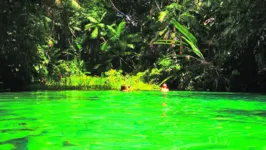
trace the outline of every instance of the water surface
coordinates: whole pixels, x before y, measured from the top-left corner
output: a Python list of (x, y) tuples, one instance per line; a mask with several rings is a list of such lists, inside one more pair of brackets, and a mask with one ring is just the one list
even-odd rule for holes
[(156, 91), (150, 92), (133, 92), (129, 93), (116, 91), (68, 91), (52, 92), (48, 92), (0, 93), (0, 149), (30, 150), (69, 149), (73, 150), (98, 149), (163, 149), (167, 150), (188, 149), (202, 150), (211, 149), (245, 149), (249, 150), (266, 149), (266, 95), (239, 93), (218, 93), (196, 92), (175, 92), (161, 93)]

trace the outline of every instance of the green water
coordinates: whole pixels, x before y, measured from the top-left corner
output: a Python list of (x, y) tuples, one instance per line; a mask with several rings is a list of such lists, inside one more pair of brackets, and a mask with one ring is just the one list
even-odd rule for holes
[(136, 92), (128, 93), (116, 91), (63, 91), (59, 92), (33, 92), (11, 93), (0, 93), (0, 149), (6, 150), (10, 149), (23, 150), (39, 150), (62, 149), (76, 150), (97, 149), (109, 150), (114, 149), (163, 149), (167, 150), (190, 149), (200, 150), (213, 149), (234, 149), (261, 150), (266, 149), (266, 96), (257, 94), (214, 93), (192, 92), (169, 92), (164, 94), (159, 92)]

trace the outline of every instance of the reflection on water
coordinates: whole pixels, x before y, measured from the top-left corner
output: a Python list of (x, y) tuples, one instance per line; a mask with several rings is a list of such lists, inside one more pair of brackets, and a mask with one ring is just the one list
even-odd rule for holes
[(231, 114), (238, 115), (253, 116), (255, 116), (266, 117), (266, 110), (241, 110), (231, 109), (227, 109), (225, 110), (220, 110), (220, 112)]
[(56, 92), (33, 92), (11, 93), (0, 93), (0, 149), (17, 149), (21, 150), (50, 149), (59, 149), (63, 148), (78, 149), (187, 149), (266, 149), (266, 126), (265, 122), (266, 110), (265, 95), (225, 93), (189, 92), (170, 92), (166, 93), (154, 92), (134, 92), (128, 93), (112, 91), (64, 91)]

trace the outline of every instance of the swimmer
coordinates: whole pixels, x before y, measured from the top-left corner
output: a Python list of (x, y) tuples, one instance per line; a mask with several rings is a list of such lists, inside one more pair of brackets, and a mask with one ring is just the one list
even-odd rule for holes
[(163, 92), (168, 92), (169, 90), (167, 84), (164, 83), (161, 88), (160, 91)]
[(127, 92), (128, 91), (132, 91), (132, 90), (131, 86), (127, 86), (124, 84), (125, 85), (121, 85), (120, 91)]

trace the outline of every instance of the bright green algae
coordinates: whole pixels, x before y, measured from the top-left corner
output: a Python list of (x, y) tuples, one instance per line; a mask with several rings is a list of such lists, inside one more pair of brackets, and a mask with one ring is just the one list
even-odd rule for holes
[(132, 92), (106, 91), (66, 91), (56, 92), (53, 91), (49, 92), (0, 93), (0, 149), (21, 149), (25, 150), (52, 149), (162, 149), (168, 150), (173, 149), (190, 149), (201, 150), (210, 149), (266, 149), (266, 96), (257, 94), (237, 93), (176, 92), (161, 93), (157, 91), (149, 92)]

